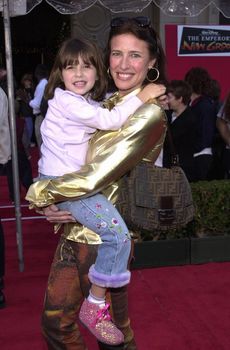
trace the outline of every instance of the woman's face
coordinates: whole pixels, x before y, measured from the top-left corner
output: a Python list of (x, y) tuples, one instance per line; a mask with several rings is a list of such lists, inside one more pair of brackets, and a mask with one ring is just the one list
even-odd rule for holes
[(110, 73), (119, 92), (124, 95), (142, 86), (142, 84), (147, 75), (148, 69), (154, 66), (156, 59), (151, 59), (150, 56), (147, 43), (144, 41), (139, 39), (132, 34), (122, 34), (112, 37), (110, 45), (111, 50), (110, 57)]
[(24, 80), (24, 85), (25, 89), (30, 89), (32, 86), (32, 81), (28, 80), (30, 79), (25, 79), (27, 80)]

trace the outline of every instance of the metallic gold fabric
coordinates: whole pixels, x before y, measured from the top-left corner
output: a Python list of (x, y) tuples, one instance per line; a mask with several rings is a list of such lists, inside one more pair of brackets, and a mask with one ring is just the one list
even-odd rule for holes
[(95, 233), (95, 232), (80, 224), (76, 223), (68, 223), (63, 225), (64, 227), (64, 234), (63, 232), (64, 237), (68, 238), (68, 240), (74, 241), (79, 243), (96, 244), (101, 244), (101, 240), (100, 236)]
[[(31, 203), (31, 207), (43, 207), (58, 202), (83, 198), (92, 195), (101, 191), (107, 195), (113, 202), (116, 195), (116, 185), (113, 183), (118, 180), (148, 154), (146, 160), (154, 162), (158, 155), (162, 146), (164, 140), (166, 129), (166, 119), (165, 114), (161, 107), (155, 103), (155, 100), (151, 100), (147, 103), (142, 105), (128, 120), (122, 128), (116, 131), (97, 131), (90, 142), (86, 165), (82, 167), (80, 171), (64, 175), (56, 179), (39, 181), (32, 185), (27, 194), (26, 199)], [(75, 234), (69, 233), (72, 240), (84, 243), (81, 238), (85, 236), (85, 243), (98, 243), (98, 237), (94, 232), (90, 239), (83, 234), (78, 226)], [(122, 103), (130, 94), (123, 97), (119, 96), (116, 92), (109, 101), (106, 107), (111, 109), (115, 104)], [(83, 232), (90, 232), (87, 228), (83, 227)], [(140, 90), (135, 90), (131, 94), (136, 94)], [(66, 227), (65, 232), (71, 232)], [(95, 236), (93, 242), (90, 240)]]

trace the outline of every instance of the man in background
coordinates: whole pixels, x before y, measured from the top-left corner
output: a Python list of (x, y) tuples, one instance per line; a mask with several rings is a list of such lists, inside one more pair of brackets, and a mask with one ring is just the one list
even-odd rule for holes
[(34, 75), (37, 81), (37, 84), (35, 90), (33, 99), (29, 102), (29, 106), (33, 109), (33, 114), (35, 118), (35, 135), (38, 148), (40, 149), (42, 142), (42, 140), (40, 130), (41, 124), (43, 120), (44, 116), (42, 115), (40, 107), (46, 85), (48, 81), (48, 71), (47, 67), (43, 64), (38, 64), (35, 69)]
[[(8, 100), (6, 94), (0, 86), (0, 173), (4, 173), (4, 169), (10, 161), (11, 157), (11, 147), (10, 134), (8, 118)], [(3, 293), (4, 284), (5, 264), (5, 249), (4, 234), (2, 225), (0, 219), (0, 309), (5, 307), (5, 297)]]
[[(167, 88), (168, 105), (169, 109), (167, 112), (169, 127), (163, 150), (163, 167), (170, 167), (174, 151), (178, 155), (179, 164), (185, 173), (186, 177), (190, 182), (194, 180), (194, 160), (193, 155), (195, 151), (195, 146), (196, 123), (195, 118), (189, 106), (192, 91), (190, 86), (184, 80), (172, 80)], [(172, 149), (169, 132), (171, 132), (171, 136), (173, 143), (175, 149)]]

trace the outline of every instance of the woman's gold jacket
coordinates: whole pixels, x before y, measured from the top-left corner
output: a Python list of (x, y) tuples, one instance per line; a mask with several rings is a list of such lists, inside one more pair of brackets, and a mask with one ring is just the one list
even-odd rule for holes
[[(139, 107), (135, 113), (131, 115), (123, 127), (116, 131), (97, 131), (90, 141), (87, 157), (87, 163), (78, 171), (51, 180), (47, 179), (36, 182), (29, 188), (26, 198), (30, 203), (30, 208), (38, 208), (47, 206), (58, 202), (79, 199), (101, 192), (105, 195), (115, 204), (120, 185), (116, 181), (122, 181), (122, 176), (130, 170), (138, 163), (142, 160), (154, 162), (158, 156), (163, 144), (166, 130), (166, 119), (164, 111), (154, 100), (149, 100), (148, 102)], [(76, 223), (64, 224), (64, 234), (66, 238), (77, 242), (93, 244), (97, 244), (101, 243), (100, 237), (88, 228)], [(105, 107), (111, 109), (116, 105), (122, 103), (130, 94), (122, 97), (117, 92), (104, 103)], [(137, 94), (140, 90), (135, 90), (131, 94)]]

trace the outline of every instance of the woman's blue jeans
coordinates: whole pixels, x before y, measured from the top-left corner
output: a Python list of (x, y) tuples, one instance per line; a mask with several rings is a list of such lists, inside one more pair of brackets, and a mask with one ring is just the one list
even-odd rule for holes
[[(130, 277), (130, 273), (127, 269), (131, 246), (131, 238), (127, 226), (115, 207), (104, 195), (99, 193), (90, 197), (73, 201), (68, 201), (56, 204), (60, 210), (66, 210), (72, 213), (72, 214), (77, 221), (99, 235), (102, 241), (98, 249), (98, 255), (95, 264), (90, 267), (89, 274), (89, 278), (91, 282), (102, 287), (111, 287), (115, 288), (123, 286), (129, 283)], [(54, 177), (41, 175), (40, 178), (52, 178)]]

